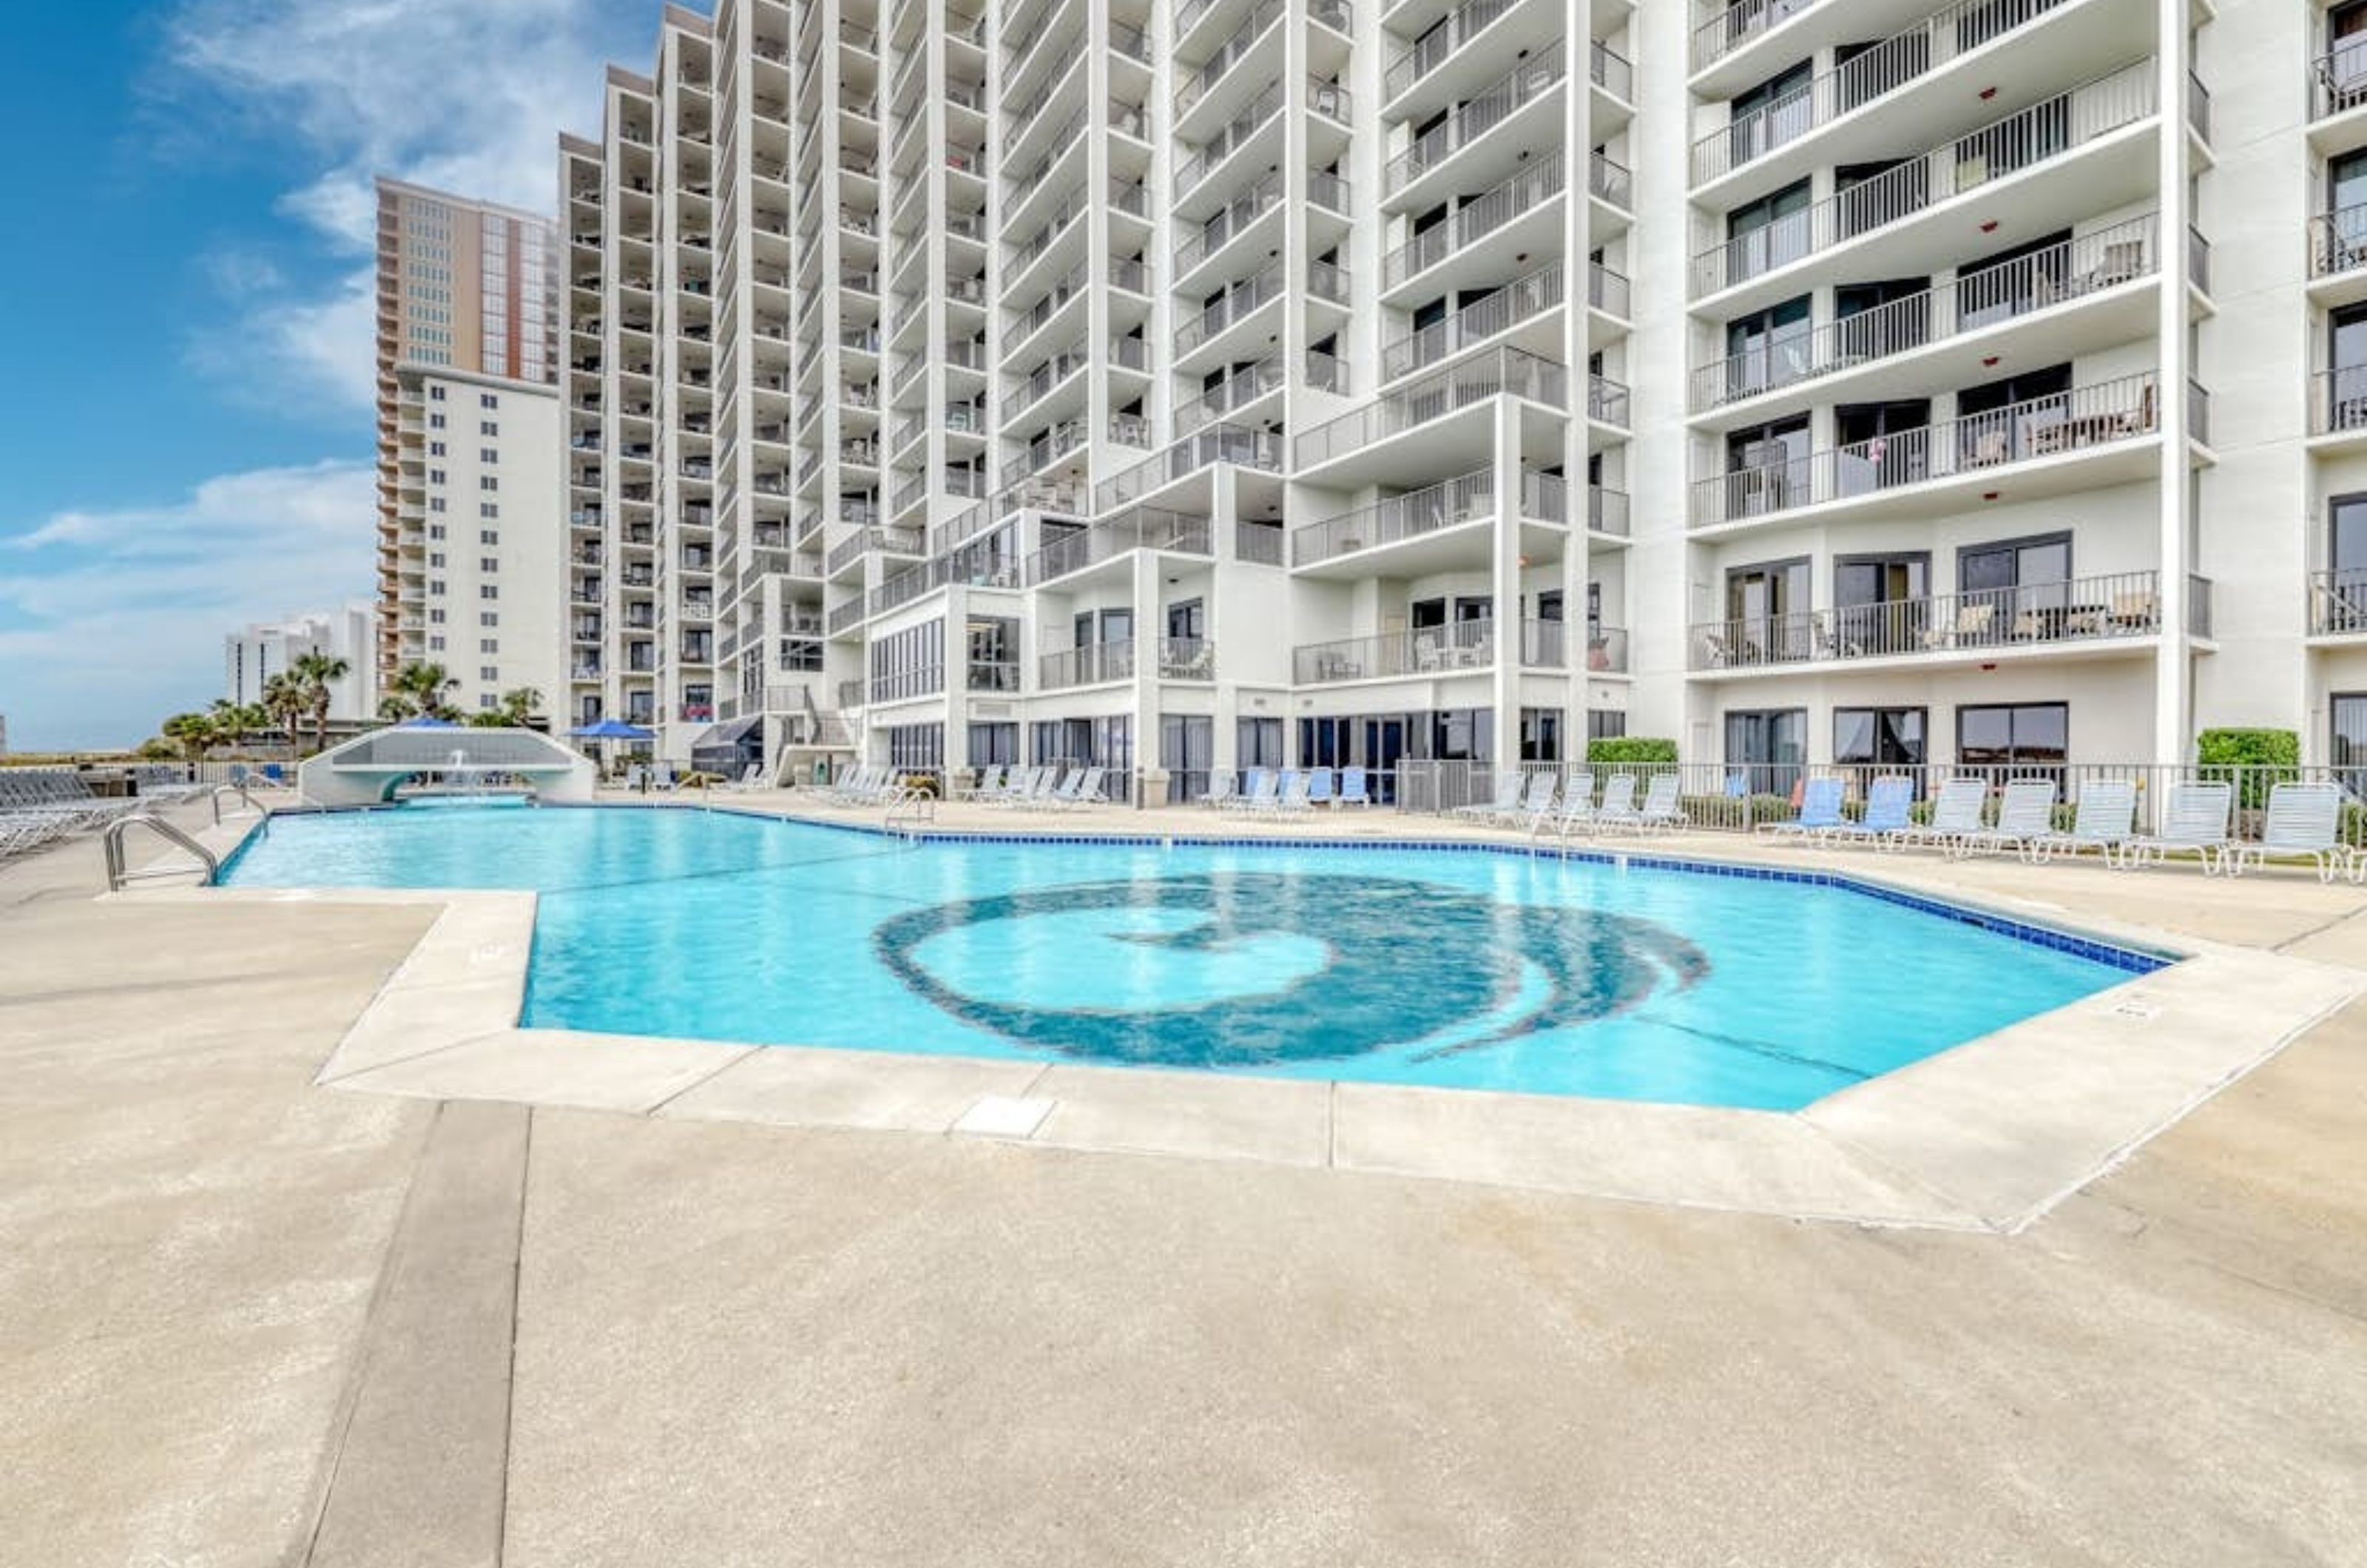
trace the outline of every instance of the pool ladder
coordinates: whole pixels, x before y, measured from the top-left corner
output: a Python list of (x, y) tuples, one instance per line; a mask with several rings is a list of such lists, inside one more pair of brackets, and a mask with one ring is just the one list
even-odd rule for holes
[(899, 786), (888, 797), (882, 824), (891, 831), (900, 826), (916, 827), (934, 824), (937, 801), (934, 793)]
[[(120, 891), (133, 883), (182, 875), (201, 867), (204, 882), (210, 883), (219, 869), (219, 859), (181, 829), (144, 812), (136, 812), (107, 824), (102, 840), (109, 892)], [(128, 867), (124, 840), (130, 829), (143, 826), (196, 858), (198, 868), (173, 861), (135, 870)]]

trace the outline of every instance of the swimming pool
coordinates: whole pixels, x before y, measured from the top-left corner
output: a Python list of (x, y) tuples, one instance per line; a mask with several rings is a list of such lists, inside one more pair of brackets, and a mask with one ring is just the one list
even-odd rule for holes
[(736, 813), (629, 807), (557, 808), (441, 804), (381, 811), (275, 816), (222, 871), (229, 886), (514, 888), (540, 894), (522, 1024), (535, 1028), (1096, 1063), (1787, 1110), (2160, 966), (2162, 959), (1843, 886), (1582, 859), (1432, 848), (909, 840)]

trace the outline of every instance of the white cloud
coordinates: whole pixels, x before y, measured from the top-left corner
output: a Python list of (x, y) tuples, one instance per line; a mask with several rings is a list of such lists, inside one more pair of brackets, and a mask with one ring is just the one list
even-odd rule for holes
[(149, 735), (165, 713), (205, 704), (221, 692), (221, 637), (246, 622), (324, 608), (369, 592), (374, 476), (365, 464), (328, 462), (307, 467), (261, 469), (210, 478), (180, 500), (158, 505), (60, 512), (0, 540), (0, 711), (8, 715), (12, 745), (25, 750), (127, 744)]
[[(221, 115), (316, 156), (321, 172), (280, 197), (277, 209), (301, 226), (312, 243), (345, 259), (368, 255), (375, 243), (374, 175), (380, 174), (533, 210), (550, 210), (557, 188), (557, 133), (596, 127), (605, 62), (651, 47), (658, 6), (630, 0), (185, 0), (167, 20), (161, 91), (180, 104)], [(232, 321), (195, 334), (191, 355), (199, 367), (283, 409), (325, 399), (333, 412), (367, 409), (373, 393), (373, 278), (348, 272), (325, 292), (234, 292)]]

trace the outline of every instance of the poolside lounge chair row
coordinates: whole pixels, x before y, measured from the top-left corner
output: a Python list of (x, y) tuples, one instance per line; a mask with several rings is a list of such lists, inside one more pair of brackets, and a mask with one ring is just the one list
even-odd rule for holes
[(1336, 782), (1331, 769), (1278, 770), (1253, 767), (1248, 771), (1246, 784), (1236, 791), (1234, 774), (1224, 771), (1212, 775), (1210, 789), (1197, 803), (1223, 809), (1251, 812), (1294, 812), (1309, 810), (1317, 807), (1364, 807), (1372, 804), (1366, 770), (1359, 766), (1340, 769)]
[(1104, 790), (1108, 772), (1105, 767), (1012, 766), (990, 765), (981, 772), (973, 797), (981, 803), (1009, 809), (1036, 810), (1063, 810), (1104, 804)]
[(1572, 772), (1566, 782), (1548, 772), (1524, 776), (1510, 770), (1499, 777), (1495, 799), (1455, 808), (1448, 814), (1459, 819), (1526, 830), (1536, 837), (1548, 833), (1566, 838), (1575, 833), (1670, 830), (1684, 826), (1691, 820), (1679, 807), (1680, 781), (1674, 773), (1655, 775), (1647, 785), (1641, 805), (1637, 801), (1638, 778), (1631, 773), (1614, 773), (1606, 780), (1598, 801), (1591, 771)]
[(2355, 882), (2367, 874), (2367, 859), (2339, 838), (2343, 792), (2336, 784), (2287, 783), (2272, 785), (2259, 839), (2241, 841), (2231, 833), (2235, 790), (2231, 782), (2203, 781), (2171, 784), (2157, 832), (2136, 831), (2136, 785), (2125, 780), (2090, 780), (2082, 785), (2069, 828), (2056, 827), (2056, 783), (2048, 779), (2014, 780), (2004, 786), (1993, 821), (1988, 815), (1989, 784), (1980, 778), (1952, 778), (1940, 787), (1925, 821), (1915, 820), (1912, 780), (1887, 776), (1872, 782), (1857, 820), (1843, 816), (1843, 780), (1819, 777), (1805, 783), (1799, 818), (1765, 829), (1772, 836), (1818, 845), (1924, 846), (1961, 858), (1978, 852), (2011, 851), (2031, 864), (2094, 851), (2106, 866), (2133, 871), (2190, 854), (2207, 874), (2237, 874), (2277, 858), (2308, 860), (2325, 881), (2347, 873)]
[(827, 805), (844, 807), (889, 806), (910, 796), (910, 790), (904, 774), (899, 770), (865, 764), (830, 784), (813, 785), (811, 793)]

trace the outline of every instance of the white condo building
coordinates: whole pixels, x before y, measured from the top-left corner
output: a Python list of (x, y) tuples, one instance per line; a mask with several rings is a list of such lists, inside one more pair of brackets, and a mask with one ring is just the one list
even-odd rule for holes
[(651, 74), (610, 71), (600, 135), (562, 141), (560, 192), (570, 722), (613, 716), (653, 724), (674, 758), (719, 724), (759, 728), (770, 761), (831, 751), (919, 768), (1093, 761), (1195, 791), (1211, 767), (1576, 758), (1591, 734), (1660, 734), (1703, 762), (2180, 761), (2211, 725), (2292, 727), (2315, 761), (2367, 743), (2367, 6), (2282, 0), (722, 0), (713, 18), (669, 6)]
[(382, 690), (403, 665), (439, 664), (450, 679), (446, 700), (464, 711), (496, 707), (504, 693), (526, 687), (541, 693), (544, 713), (555, 718), (565, 705), (565, 530), (561, 522), (561, 422), (555, 377), (556, 307), (550, 220), (381, 178), (377, 280), (379, 548), (379, 596), (377, 660)]
[(377, 706), (377, 605), (368, 602), (354, 602), (331, 612), (295, 615), (277, 622), (254, 624), (225, 636), (223, 697), (235, 705), (260, 704), (269, 679), (286, 672), (306, 656), (322, 655), (345, 660), (346, 675), (331, 684), (330, 717), (340, 720), (367, 720), (375, 716)]

